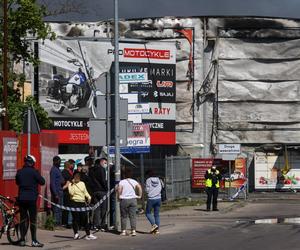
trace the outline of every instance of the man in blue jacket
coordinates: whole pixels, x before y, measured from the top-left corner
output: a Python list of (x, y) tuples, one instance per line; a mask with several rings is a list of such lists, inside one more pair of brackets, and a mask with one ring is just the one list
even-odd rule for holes
[[(64, 179), (60, 170), (60, 166), (61, 160), (59, 156), (54, 156), (53, 159), (53, 165), (50, 171), (50, 184), (51, 198), (52, 202), (56, 203), (57, 204), (63, 205), (63, 189)], [(62, 221), (62, 213), (61, 209), (55, 206), (52, 206), (52, 209), (55, 220), (55, 224), (57, 225), (61, 225)]]
[(26, 226), (26, 222), (28, 214), (30, 218), (30, 228), (32, 239), (32, 247), (43, 247), (43, 244), (37, 241), (36, 235), (37, 207), (36, 203), (38, 196), (38, 185), (45, 185), (45, 180), (40, 174), (34, 167), (36, 161), (35, 157), (31, 155), (27, 155), (24, 160), (24, 167), (17, 172), (16, 177), (16, 183), (19, 188), (18, 196), (18, 200), (20, 211), (20, 222), (21, 220), (20, 227), (21, 237), (20, 246), (25, 246), (25, 238), (27, 231)]

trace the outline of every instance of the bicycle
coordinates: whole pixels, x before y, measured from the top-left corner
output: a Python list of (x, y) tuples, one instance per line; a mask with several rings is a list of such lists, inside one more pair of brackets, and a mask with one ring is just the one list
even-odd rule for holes
[[(17, 203), (16, 199), (15, 201), (7, 197), (0, 195), (0, 213), (1, 215), (0, 222), (2, 222), (2, 226), (0, 226), (0, 237), (1, 239), (2, 235), (6, 233), (9, 243), (13, 245), (17, 245), (19, 244), (21, 240), (20, 225), (20, 212), (18, 206), (17, 208)], [(25, 228), (27, 233), (29, 223), (28, 222), (28, 218), (27, 218), (25, 224)]]

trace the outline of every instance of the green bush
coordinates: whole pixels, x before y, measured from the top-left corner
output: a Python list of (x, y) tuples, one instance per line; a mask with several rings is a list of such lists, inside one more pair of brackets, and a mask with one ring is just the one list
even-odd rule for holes
[(53, 231), (55, 230), (55, 220), (53, 216), (54, 215), (48, 215), (46, 219), (44, 227), (46, 230)]

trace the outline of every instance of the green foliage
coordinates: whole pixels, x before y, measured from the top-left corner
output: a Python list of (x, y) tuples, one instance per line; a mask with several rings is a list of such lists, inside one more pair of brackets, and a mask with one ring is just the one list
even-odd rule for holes
[[(46, 12), (45, 7), (37, 5), (35, 0), (8, 0), (10, 7), (8, 11), (8, 18), (9, 40), (9, 52), (12, 57), (13, 61), (18, 62), (22, 60), (36, 64), (37, 62), (34, 58), (33, 53), (31, 49), (31, 41), (26, 37), (31, 37), (37, 39), (43, 39), (47, 38), (54, 39), (55, 37), (55, 33), (51, 31), (50, 26), (43, 21), (43, 17), (45, 16)], [(3, 31), (1, 25), (1, 48), (3, 45)]]
[(31, 95), (27, 97), (25, 102), (24, 103), (20, 101), (16, 103), (15, 99), (10, 96), (9, 96), (8, 100), (8, 104), (9, 108), (8, 107), (9, 124), (10, 128), (17, 132), (21, 132), (23, 127), (24, 115), (25, 111), (29, 108), (27, 107), (33, 107), (36, 113), (37, 118), (39, 124), (41, 128), (47, 128), (51, 125), (51, 121), (48, 117), (47, 113), (40, 105)]
[(44, 228), (47, 230), (54, 231), (55, 229), (55, 220), (53, 216), (54, 215), (48, 215), (45, 222)]
[[(37, 39), (55, 38), (55, 33), (51, 31), (50, 26), (43, 21), (46, 11), (44, 7), (36, 4), (36, 0), (8, 0), (9, 5), (8, 14), (8, 24), (9, 60), (9, 69), (8, 92), (8, 109), (9, 125), (10, 129), (19, 132), (22, 130), (24, 112), (28, 106), (32, 105), (36, 112), (39, 123), (41, 128), (48, 128), (50, 124), (50, 121), (47, 114), (39, 104), (30, 97), (23, 103), (20, 97), (21, 97), (19, 89), (14, 89), (14, 85), (17, 81), (19, 87), (24, 88), (25, 76), (22, 74), (16, 74), (13, 70), (13, 64), (22, 61), (31, 63), (34, 65), (38, 65), (38, 61), (35, 57), (31, 47), (32, 39), (27, 39), (30, 37)], [(0, 45), (3, 49), (3, 24), (0, 27)], [(0, 87), (0, 103), (2, 100), (2, 94), (3, 88), (2, 79), (0, 79), (1, 84)], [(3, 57), (1, 53), (1, 70), (3, 67), (2, 63), (3, 61)]]

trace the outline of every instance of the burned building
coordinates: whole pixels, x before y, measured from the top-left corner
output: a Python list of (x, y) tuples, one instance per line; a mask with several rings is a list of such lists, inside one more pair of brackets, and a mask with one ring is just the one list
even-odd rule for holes
[[(234, 9), (225, 8), (225, 3), (220, 3), (225, 9), (209, 10), (207, 16), (196, 9), (189, 7), (190, 15), (186, 13), (187, 9), (171, 8), (169, 13), (173, 16), (156, 17), (151, 11), (141, 19), (142, 13), (130, 16), (123, 5), (125, 18), (120, 19), (120, 39), (134, 39), (145, 42), (152, 41), (172, 42), (176, 44), (176, 137), (177, 147), (170, 149), (170, 154), (187, 155), (194, 157), (218, 157), (218, 143), (240, 143), (242, 152), (241, 156), (247, 158), (247, 164), (251, 178), (250, 186), (263, 189), (275, 187), (280, 170), (290, 170), (290, 180), (297, 185), (300, 178), (300, 136), (299, 75), (300, 21), (293, 19), (293, 12), (282, 7), (282, 11), (259, 8), (258, 3), (246, 3), (242, 11), (237, 11), (241, 6)], [(107, 18), (108, 13), (103, 13), (102, 21), (84, 22), (64, 22), (68, 17), (54, 17), (48, 19), (57, 35), (66, 37), (82, 36), (100, 38), (114, 38), (113, 22)], [(269, 177), (264, 177), (271, 186), (264, 186), (259, 171), (265, 171)], [(287, 18), (266, 18), (262, 16), (287, 16)], [(168, 9), (158, 10), (158, 16)], [(71, 20), (77, 20), (73, 12)], [(174, 7), (181, 1), (175, 1)], [(228, 17), (214, 17), (220, 15)], [(159, 123), (152, 126), (161, 126)], [(168, 72), (157, 72), (160, 74)], [(282, 3), (277, 2), (281, 7)]]

